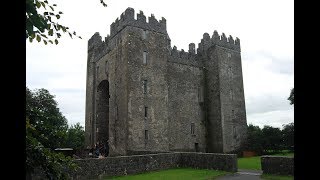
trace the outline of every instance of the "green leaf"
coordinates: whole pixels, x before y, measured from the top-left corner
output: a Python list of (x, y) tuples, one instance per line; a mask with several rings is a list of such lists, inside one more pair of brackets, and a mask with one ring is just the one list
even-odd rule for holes
[(47, 0), (43, 1), (47, 4), (48, 4), (48, 1)]
[(41, 7), (41, 5), (37, 0), (36, 2), (36, 7), (39, 8)]
[(48, 6), (50, 7), (53, 12), (54, 10), (55, 9), (51, 6)]
[(61, 36), (61, 34), (60, 33), (56, 33), (59, 39)]
[(30, 15), (30, 19), (33, 24), (33, 26), (37, 27), (40, 31), (41, 30), (45, 29), (46, 25), (46, 23), (44, 19), (40, 16), (36, 15), (32, 15), (31, 17)]
[(52, 16), (56, 15), (55, 14), (51, 12), (49, 14)]
[(34, 33), (33, 32), (33, 25), (31, 21), (29, 20), (31, 19), (27, 19), (26, 24), (26, 29), (30, 37), (30, 34)]
[(46, 9), (45, 4), (44, 2), (40, 2), (42, 6)]
[(32, 32), (31, 37), (33, 40), (35, 37), (35, 32)]
[(55, 4), (53, 4), (53, 6), (58, 6)]
[(60, 10), (59, 13), (59, 14), (63, 14)]
[(66, 28), (63, 26), (61, 26), (61, 27), (64, 33), (65, 31), (66, 33)]
[(37, 35), (36, 39), (39, 43), (41, 41), (41, 37), (38, 35)]
[(53, 29), (50, 29), (48, 33), (50, 36), (53, 36)]
[(55, 44), (57, 45), (58, 44), (58, 40), (56, 38), (55, 40)]
[(51, 19), (50, 15), (49, 17), (48, 15), (47, 17), (50, 22), (52, 22)]
[(44, 44), (47, 45), (47, 41), (45, 40), (43, 40)]
[(42, 37), (47, 38), (49, 38), (44, 34), (40, 34)]
[(29, 37), (29, 41), (32, 42), (33, 40), (33, 38)]
[(69, 32), (68, 32), (70, 37), (72, 38), (72, 34)]
[(48, 16), (48, 12), (44, 12), (45, 17), (47, 14)]
[(81, 35), (80, 37), (79, 35), (78, 38), (82, 39)]
[(48, 41), (52, 44), (53, 44), (53, 41), (51, 40)]
[(76, 32), (74, 30), (73, 34), (76, 35)]
[(56, 15), (57, 19), (60, 19), (60, 15), (56, 14), (58, 15)]

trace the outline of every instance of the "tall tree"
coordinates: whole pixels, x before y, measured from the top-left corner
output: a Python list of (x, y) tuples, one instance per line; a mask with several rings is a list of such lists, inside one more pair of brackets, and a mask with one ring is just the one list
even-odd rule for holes
[(294, 103), (294, 88), (292, 88), (290, 93), (290, 97), (289, 95), (288, 100), (290, 101), (290, 105), (293, 105)]
[(264, 127), (262, 130), (263, 139), (262, 143), (263, 145), (263, 149), (266, 151), (277, 151), (281, 150), (282, 146), (282, 139), (281, 130), (278, 128), (277, 128), (270, 126), (264, 126)]
[(283, 143), (286, 149), (291, 150), (293, 150), (294, 144), (294, 124), (293, 122), (285, 125), (283, 125), (282, 133)]
[(251, 124), (250, 124), (247, 129), (247, 139), (245, 143), (245, 149), (247, 150), (256, 152), (258, 154), (262, 154), (263, 150), (262, 141), (263, 137), (262, 136), (262, 131), (259, 126), (255, 126)]
[(68, 129), (67, 134), (66, 147), (69, 147), (74, 149), (77, 150), (84, 148), (84, 142), (85, 138), (84, 129), (80, 124), (81, 123), (76, 123), (78, 124), (73, 125)]
[(66, 119), (59, 110), (57, 103), (54, 99), (54, 96), (50, 94), (48, 90), (44, 89), (40, 89), (34, 92), (30, 91), (26, 86), (26, 172), (29, 177), (33, 173), (35, 169), (39, 169), (43, 171), (49, 179), (67, 179), (66, 169), (75, 170), (76, 166), (70, 157), (66, 157), (62, 154), (54, 152), (54, 149), (63, 145), (66, 139), (67, 128), (68, 128)]

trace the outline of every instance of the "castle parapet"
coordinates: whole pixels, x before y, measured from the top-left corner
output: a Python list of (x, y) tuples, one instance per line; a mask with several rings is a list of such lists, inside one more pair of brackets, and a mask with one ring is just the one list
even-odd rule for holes
[(208, 33), (204, 33), (200, 43), (199, 43), (197, 51), (200, 52), (202, 52), (208, 49), (210, 46), (215, 45), (216, 45), (230, 49), (241, 52), (240, 51), (240, 39), (237, 37), (236, 37), (235, 41), (231, 35), (227, 38), (225, 34), (223, 33), (222, 33), (221, 37), (215, 29), (211, 38), (210, 37)]
[(93, 57), (92, 57), (94, 61), (99, 59), (104, 55), (108, 53), (109, 49), (107, 46), (108, 40), (109, 42), (110, 37), (108, 35), (105, 39), (105, 41), (102, 41), (102, 38), (98, 32), (97, 32), (89, 39), (88, 44), (88, 51), (90, 51)]
[(102, 38), (99, 33), (100, 32), (96, 32), (88, 41), (88, 50), (90, 50), (96, 46), (100, 45), (102, 42)]
[(190, 43), (189, 46), (189, 52), (185, 52), (184, 49), (182, 49), (179, 51), (175, 45), (172, 49), (171, 48), (170, 55), (168, 61), (170, 62), (182, 64), (195, 66), (198, 67), (202, 67), (201, 62), (198, 61), (195, 52), (195, 45), (194, 43)]
[(155, 18), (153, 14), (151, 14), (151, 17), (148, 17), (148, 23), (146, 22), (146, 18), (142, 11), (140, 11), (137, 15), (137, 19), (134, 18), (135, 13), (133, 8), (127, 8), (124, 13), (121, 14), (120, 19), (117, 18), (111, 25), (110, 28), (110, 36), (112, 37), (115, 35), (125, 27), (127, 26), (131, 26), (138, 27), (143, 29), (157, 32), (165, 34), (167, 34), (166, 25), (166, 19), (162, 17), (163, 18), (159, 21)]

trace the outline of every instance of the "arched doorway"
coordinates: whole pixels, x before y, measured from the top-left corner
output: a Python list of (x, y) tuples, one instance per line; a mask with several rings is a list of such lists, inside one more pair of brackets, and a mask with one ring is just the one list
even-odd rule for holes
[(96, 142), (102, 143), (105, 144), (109, 138), (109, 97), (110, 99), (109, 92), (109, 84), (108, 80), (103, 80), (98, 86), (97, 90), (96, 109)]

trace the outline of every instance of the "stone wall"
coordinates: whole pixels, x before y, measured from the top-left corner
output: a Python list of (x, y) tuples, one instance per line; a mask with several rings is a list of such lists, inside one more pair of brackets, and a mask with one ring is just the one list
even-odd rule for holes
[(167, 68), (168, 66), (168, 89), (169, 93), (168, 97), (169, 105), (168, 112), (169, 110), (169, 145), (170, 151), (191, 152), (205, 152), (206, 148), (206, 143), (205, 138), (206, 132), (205, 125), (205, 121), (203, 117), (203, 110), (201, 105), (203, 94), (204, 93), (200, 94), (200, 90), (203, 89), (203, 81), (204, 77), (202, 69), (192, 66), (182, 64), (178, 63), (169, 62)]
[(95, 178), (103, 176), (116, 176), (140, 173), (165, 169), (181, 167), (189, 167), (203, 169), (212, 169), (233, 172), (237, 172), (237, 159), (236, 155), (230, 154), (199, 153), (180, 153), (178, 152), (174, 153), (166, 153), (156, 154), (140, 155), (128, 156), (110, 157), (102, 159), (92, 159), (74, 160), (82, 169), (72, 174), (73, 178), (78, 180), (82, 179)]
[(262, 170), (264, 174), (270, 174), (289, 175), (294, 175), (294, 157), (278, 156), (262, 156), (261, 159), (261, 164)]

